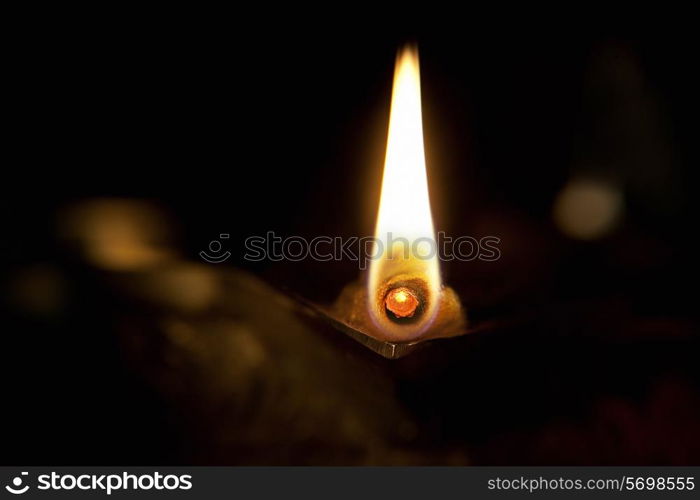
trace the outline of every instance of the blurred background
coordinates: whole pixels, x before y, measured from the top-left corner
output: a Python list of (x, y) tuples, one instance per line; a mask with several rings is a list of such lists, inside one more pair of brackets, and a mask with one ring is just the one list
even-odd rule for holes
[[(696, 36), (676, 20), (621, 24), (606, 14), (536, 24), (476, 14), (379, 22), (371, 12), (321, 22), (262, 17), (150, 13), (43, 12), (21, 22), (9, 48), (9, 146), (2, 192), (0, 380), (4, 397), (2, 461), (6, 464), (304, 464), (311, 465), (700, 464), (700, 379), (697, 323), (695, 125), (697, 119)], [(361, 236), (371, 234), (376, 215), (396, 49), (405, 41), (417, 41), (420, 50), (427, 164), (436, 230), (455, 236), (499, 236), (501, 257), (497, 262), (447, 262), (443, 268), (446, 282), (456, 290), (479, 332), (433, 344), (398, 361), (384, 360), (303, 310), (293, 296), (328, 305), (359, 273), (356, 262), (246, 262), (244, 238), (273, 231), (282, 236)], [(232, 254), (223, 264), (207, 264), (199, 255), (216, 239)]]

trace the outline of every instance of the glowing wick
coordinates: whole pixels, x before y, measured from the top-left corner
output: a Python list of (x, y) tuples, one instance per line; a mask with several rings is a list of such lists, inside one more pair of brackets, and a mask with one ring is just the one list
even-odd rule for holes
[(415, 313), (420, 303), (415, 294), (409, 289), (405, 287), (400, 287), (392, 290), (387, 294), (385, 301), (386, 308), (394, 314), (398, 318), (405, 318), (412, 317)]

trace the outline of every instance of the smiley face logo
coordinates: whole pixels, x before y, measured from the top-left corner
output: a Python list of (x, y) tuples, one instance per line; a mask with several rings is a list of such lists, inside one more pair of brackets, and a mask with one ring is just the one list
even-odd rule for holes
[[(218, 240), (214, 240), (210, 242), (209, 247), (210, 254), (205, 251), (201, 251), (199, 254), (201, 258), (207, 262), (215, 264), (221, 263), (227, 260), (231, 256), (231, 252), (227, 250), (222, 252), (223, 248), (222, 243)], [(223, 233), (219, 235), (219, 239), (225, 240), (230, 238), (230, 234)]]
[(12, 485), (6, 485), (5, 487), (7, 491), (13, 494), (19, 495), (25, 493), (29, 489), (29, 485), (22, 486), (23, 481), (22, 476), (27, 476), (29, 472), (21, 472), (21, 476), (18, 476), (14, 477), (12, 481)]

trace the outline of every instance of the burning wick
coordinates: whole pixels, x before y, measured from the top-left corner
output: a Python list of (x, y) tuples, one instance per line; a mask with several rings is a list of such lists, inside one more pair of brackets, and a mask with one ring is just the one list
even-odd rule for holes
[[(420, 76), (418, 54), (416, 46), (407, 46), (398, 53), (395, 69), (382, 185), (375, 232), (375, 254), (380, 257), (370, 262), (367, 290), (368, 295), (367, 306), (371, 320), (386, 339), (397, 341), (413, 341), (423, 336), (430, 327), (438, 311), (442, 286), (437, 253), (424, 258), (414, 252), (422, 240), (435, 242), (435, 238), (429, 196), (423, 137)], [(415, 314), (420, 306), (420, 315)]]
[(409, 318), (413, 317), (420, 304), (419, 300), (411, 290), (405, 287), (400, 287), (392, 290), (387, 294), (385, 301), (386, 308), (398, 318)]
[(423, 138), (420, 76), (418, 54), (416, 46), (407, 46), (400, 51), (397, 57), (393, 85), (387, 142), (379, 206), (375, 230), (374, 258), (370, 263), (368, 274), (361, 283), (347, 286), (336, 303), (336, 314), (355, 330), (382, 342), (401, 343), (413, 343), (431, 338), (452, 336), (465, 333), (466, 324), (459, 300), (454, 292), (442, 283), (437, 252), (415, 252), (427, 243), (436, 243), (430, 204)]

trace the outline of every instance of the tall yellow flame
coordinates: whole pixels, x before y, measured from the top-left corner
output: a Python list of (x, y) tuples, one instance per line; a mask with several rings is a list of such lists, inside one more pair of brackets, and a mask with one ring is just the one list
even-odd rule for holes
[[(420, 76), (417, 48), (408, 45), (399, 52), (395, 69), (388, 135), (380, 202), (375, 233), (374, 260), (370, 262), (368, 289), (370, 300), (370, 311), (376, 322), (393, 332), (386, 332), (390, 337), (405, 340), (418, 337), (435, 314), (441, 285), (436, 244), (429, 199), (422, 126)], [(386, 322), (385, 313), (377, 303), (376, 294), (397, 274), (419, 279), (425, 283), (426, 305), (421, 321), (413, 325), (392, 325)]]

